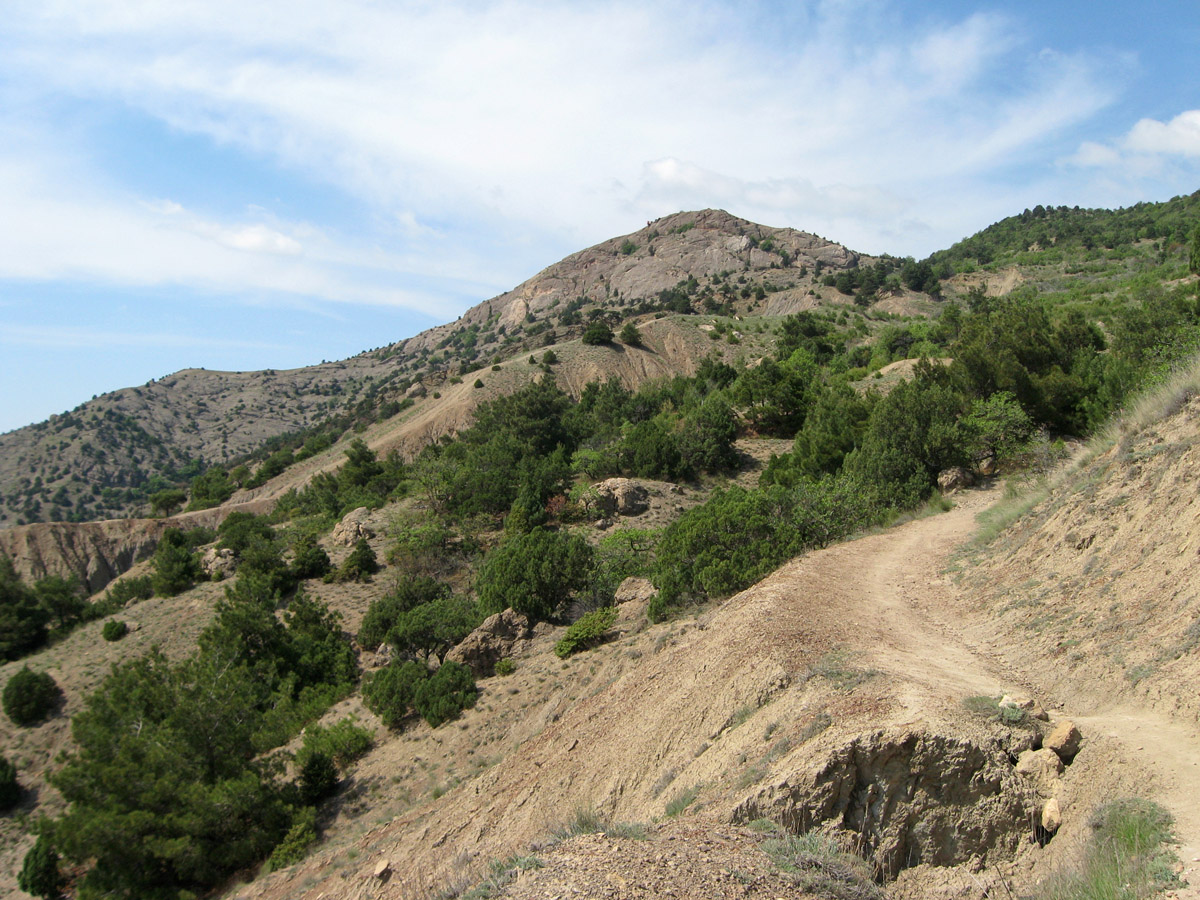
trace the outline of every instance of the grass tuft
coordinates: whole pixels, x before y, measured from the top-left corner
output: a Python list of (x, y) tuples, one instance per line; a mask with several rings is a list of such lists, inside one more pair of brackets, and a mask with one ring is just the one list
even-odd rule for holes
[(1092, 834), (1080, 858), (1072, 864), (1058, 871), (1039, 885), (1035, 895), (1043, 900), (1143, 900), (1177, 883), (1172, 871), (1173, 857), (1165, 846), (1171, 839), (1171, 817), (1163, 808), (1150, 801), (1138, 798), (1125, 798), (1108, 803), (1098, 809), (1091, 819)]
[(676, 817), (682, 813), (695, 801), (699, 794), (701, 788), (697, 785), (693, 785), (679, 791), (666, 805), (664, 814), (668, 817)]
[(798, 886), (806, 893), (829, 900), (883, 900), (887, 894), (874, 882), (870, 865), (858, 856), (847, 852), (835, 838), (819, 832), (809, 832), (803, 835), (769, 839), (763, 842), (762, 849), (779, 869), (795, 876)]

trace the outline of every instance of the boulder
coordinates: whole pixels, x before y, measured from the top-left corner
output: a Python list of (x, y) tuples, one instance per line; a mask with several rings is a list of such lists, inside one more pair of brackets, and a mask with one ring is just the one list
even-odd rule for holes
[(1081, 733), (1075, 724), (1069, 720), (1064, 719), (1056, 724), (1043, 741), (1043, 746), (1055, 752), (1063, 762), (1069, 764), (1079, 751), (1081, 740)]
[(372, 511), (366, 507), (360, 507), (346, 514), (340, 522), (334, 526), (330, 536), (332, 541), (343, 546), (353, 546), (360, 539), (369, 539), (374, 536), (374, 532), (366, 523)]
[(201, 559), (201, 568), (210, 580), (218, 580), (233, 572), (236, 566), (236, 560), (232, 549), (212, 547), (205, 551)]
[(1028, 750), (1021, 753), (1014, 770), (1029, 781), (1042, 796), (1049, 797), (1053, 794), (1055, 783), (1063, 770), (1062, 761), (1054, 751), (1044, 748), (1037, 750)]
[(1058, 831), (1062, 823), (1062, 817), (1060, 805), (1058, 799), (1052, 797), (1046, 802), (1042, 808), (1040, 820), (1042, 829), (1047, 833), (1052, 834)]
[(535, 630), (530, 624), (528, 618), (510, 609), (489, 617), (457, 645), (446, 654), (446, 660), (459, 663), (471, 669), (474, 674), (480, 677), (486, 677), (492, 674), (496, 663), (503, 658), (513, 656), (518, 649), (522, 649), (535, 634)]
[(634, 632), (646, 624), (646, 608), (657, 592), (653, 584), (645, 578), (635, 577), (628, 577), (621, 582), (614, 595), (614, 601), (618, 609), (617, 628), (622, 633)]
[(394, 652), (392, 647), (389, 643), (384, 642), (371, 654), (363, 654), (363, 662), (366, 668), (373, 669), (383, 668), (390, 664), (394, 656)]
[(944, 493), (950, 493), (973, 486), (976, 478), (968, 468), (955, 466), (939, 472), (937, 479), (939, 489)]
[(405, 391), (405, 397), (411, 399), (419, 399), (425, 397), (427, 394), (427, 388), (420, 382), (415, 382)]
[(649, 509), (649, 492), (645, 487), (630, 479), (624, 478), (611, 478), (597, 484), (595, 488), (599, 496), (597, 507), (604, 515), (637, 516)]

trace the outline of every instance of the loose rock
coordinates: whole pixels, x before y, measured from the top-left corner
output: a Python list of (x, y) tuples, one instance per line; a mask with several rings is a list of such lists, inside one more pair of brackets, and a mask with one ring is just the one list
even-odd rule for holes
[(1041, 826), (1043, 830), (1051, 834), (1055, 833), (1061, 827), (1062, 821), (1062, 817), (1060, 805), (1058, 799), (1052, 797), (1044, 804), (1041, 814)]
[(1043, 746), (1054, 751), (1064, 763), (1070, 763), (1079, 751), (1082, 736), (1076, 725), (1071, 720), (1061, 720), (1051, 731), (1043, 741)]
[(1062, 761), (1053, 750), (1043, 748), (1039, 750), (1028, 750), (1020, 754), (1015, 769), (1018, 774), (1028, 779), (1042, 796), (1051, 797), (1055, 783), (1063, 770)]

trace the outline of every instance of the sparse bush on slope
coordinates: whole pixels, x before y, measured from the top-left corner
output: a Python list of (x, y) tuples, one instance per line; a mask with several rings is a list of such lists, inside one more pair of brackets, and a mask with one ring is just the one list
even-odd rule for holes
[(55, 681), (48, 673), (34, 672), (26, 666), (11, 676), (3, 691), (2, 700), (5, 713), (15, 724), (26, 727), (39, 724), (49, 716), (59, 701), (61, 693)]

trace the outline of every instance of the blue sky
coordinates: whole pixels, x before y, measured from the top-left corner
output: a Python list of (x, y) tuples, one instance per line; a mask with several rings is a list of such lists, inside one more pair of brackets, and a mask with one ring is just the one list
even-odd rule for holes
[(0, 32), (0, 432), (43, 419), (101, 393), (193, 366), (214, 369), (290, 368), (343, 357), (414, 334), (516, 284), (565, 255), (679, 209), (720, 207), (755, 221), (812, 231), (866, 252), (924, 255), (1034, 204), (1120, 206), (1200, 189), (1200, 9), (1193, 0), (1142, 5), (1098, 2), (673, 2), (388, 2), (384, 0), (140, 0), (9, 0)]

